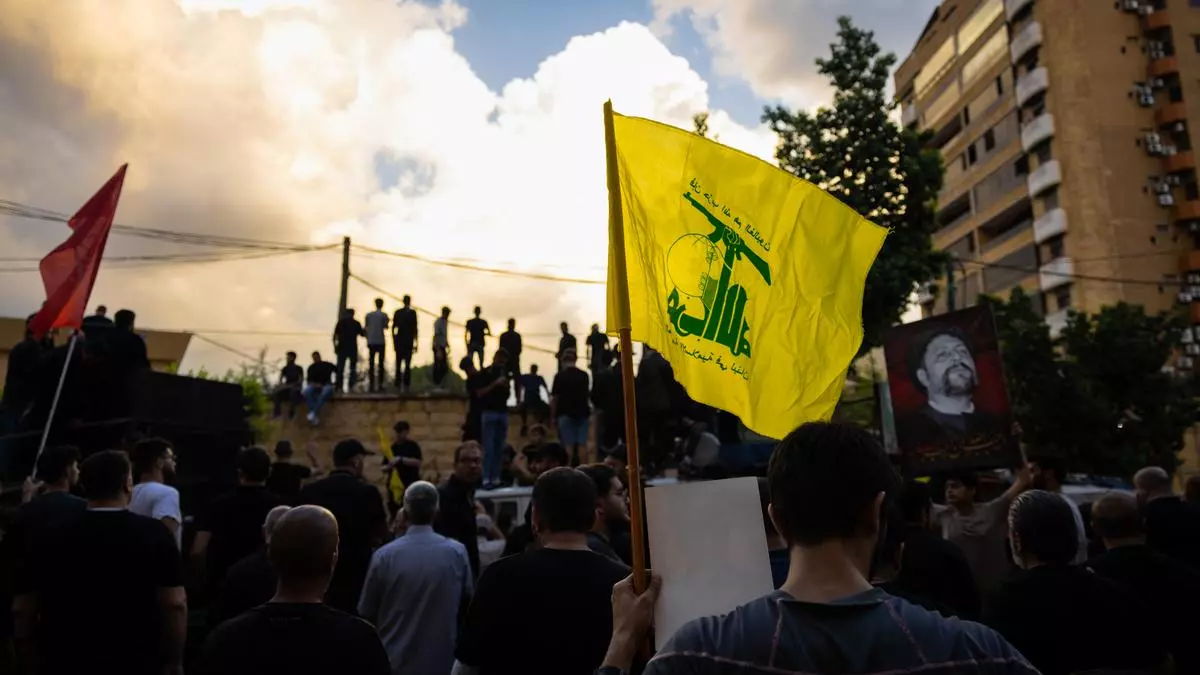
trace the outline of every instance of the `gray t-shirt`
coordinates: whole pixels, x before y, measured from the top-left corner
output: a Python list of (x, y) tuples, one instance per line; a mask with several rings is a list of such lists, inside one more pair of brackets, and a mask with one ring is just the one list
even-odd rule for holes
[(942, 529), (943, 538), (955, 544), (961, 549), (969, 564), (980, 592), (983, 597), (1008, 575), (1013, 566), (1007, 547), (1007, 514), (1013, 499), (1002, 496), (989, 502), (977, 503), (969, 514), (963, 514), (953, 508), (942, 508), (936, 513)]
[(389, 322), (387, 314), (380, 310), (376, 310), (367, 314), (364, 319), (367, 344), (371, 346), (381, 346), (385, 344), (385, 339)]
[(995, 631), (980, 624), (942, 616), (906, 602), (876, 588), (829, 603), (802, 602), (780, 590), (741, 606), (726, 615), (693, 620), (674, 634), (648, 664), (644, 675), (749, 675), (753, 673), (897, 673), (918, 672), (928, 675), (958, 673), (1036, 675), (1037, 671)]

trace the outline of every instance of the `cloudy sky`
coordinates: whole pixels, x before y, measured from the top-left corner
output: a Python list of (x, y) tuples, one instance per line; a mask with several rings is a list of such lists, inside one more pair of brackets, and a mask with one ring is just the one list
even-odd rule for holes
[[(903, 54), (913, 45), (936, 0), (212, 0), (0, 0), (0, 198), (71, 213), (125, 161), (130, 165), (117, 222), (135, 226), (308, 244), (331, 244), (348, 234), (356, 244), (443, 260), (577, 278), (602, 280), (606, 258), (606, 212), (601, 103), (611, 97), (617, 110), (689, 128), (693, 113), (711, 110), (710, 126), (723, 142), (769, 159), (775, 138), (758, 120), (764, 103), (810, 108), (828, 99), (812, 59), (827, 52), (840, 13), (875, 31), (884, 48)], [(244, 353), (325, 350), (336, 313), (340, 259), (336, 252), (320, 251), (244, 261), (102, 268), (91, 304), (134, 308), (145, 328), (194, 330)], [(497, 329), (512, 315), (530, 344), (553, 348), (558, 321), (567, 320), (577, 334), (603, 318), (603, 287), (511, 278), (355, 252), (352, 271), (395, 295), (411, 294), (420, 307), (450, 306), (459, 321), (478, 303)], [(66, 225), (0, 216), (0, 303), (0, 316), (20, 316), (36, 309), (44, 297), (39, 276), (17, 259), (40, 257), (66, 237)], [(107, 256), (209, 250), (113, 235)], [(183, 368), (232, 366), (239, 357), (195, 340)], [(349, 301), (362, 313), (379, 293), (352, 282)], [(420, 362), (428, 362), (429, 320), (423, 318)], [(260, 331), (293, 332), (297, 335), (254, 335)]]

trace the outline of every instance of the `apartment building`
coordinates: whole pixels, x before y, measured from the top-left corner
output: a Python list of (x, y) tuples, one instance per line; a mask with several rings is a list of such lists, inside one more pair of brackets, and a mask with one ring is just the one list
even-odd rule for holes
[(933, 131), (932, 145), (942, 152), (947, 172), (940, 196), (935, 246), (954, 254), (955, 294), (949, 298), (946, 278), (938, 279), (938, 298), (925, 289), (919, 297), (925, 316), (974, 304), (979, 292), (1005, 296), (1017, 285), (1029, 292), (1054, 333), (1063, 328), (1069, 308), (1092, 312), (1121, 300), (1159, 311), (1181, 302), (1190, 304), (1194, 323), (1200, 324), (1200, 200), (1189, 112), (1200, 104), (1200, 0), (945, 0), (934, 12), (914, 48), (893, 76), (904, 125)]

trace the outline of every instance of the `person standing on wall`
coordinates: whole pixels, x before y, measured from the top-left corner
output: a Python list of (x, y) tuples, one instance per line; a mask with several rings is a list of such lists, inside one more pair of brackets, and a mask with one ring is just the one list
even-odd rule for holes
[(507, 375), (507, 353), (500, 348), (495, 354), (492, 366), (480, 371), (478, 397), (482, 407), (481, 426), (484, 451), (484, 462), (483, 489), (492, 489), (499, 485), (502, 456), (507, 441), (508, 423), (508, 407), (509, 389)]
[(555, 355), (557, 366), (560, 371), (563, 367), (562, 361), (568, 351), (577, 351), (577, 340), (575, 336), (569, 333), (569, 327), (567, 322), (560, 322), (561, 335), (558, 350)]
[(434, 321), (434, 332), (432, 345), (434, 358), (432, 372), (432, 381), (435, 390), (441, 390), (444, 381), (449, 372), (449, 359), (448, 322), (451, 311), (449, 307), (444, 306), (441, 311), (441, 316)]
[(403, 306), (394, 313), (391, 328), (396, 366), (395, 386), (402, 392), (406, 393), (411, 388), (411, 360), (416, 347), (418, 336), (418, 324), (416, 311), (411, 307), (411, 298), (408, 294), (402, 298)]
[(576, 367), (577, 358), (575, 350), (567, 350), (561, 361), (561, 370), (555, 376), (551, 390), (550, 412), (552, 423), (558, 431), (560, 442), (571, 452), (572, 466), (577, 466), (581, 461), (581, 451), (586, 449), (588, 440), (590, 415), (589, 394), (589, 379), (586, 372)]
[(481, 308), (477, 305), (474, 309), (474, 317), (465, 323), (465, 336), (468, 358), (473, 358), (478, 355), (480, 369), (484, 368), (485, 362), (484, 352), (485, 346), (485, 337), (492, 335), (487, 321), (481, 318)]
[(368, 349), (368, 372), (369, 391), (373, 393), (382, 390), (385, 356), (385, 340), (389, 323), (389, 319), (383, 309), (384, 300), (378, 297), (375, 301), (376, 310), (365, 315), (365, 331)]
[(520, 360), (523, 345), (521, 335), (516, 330), (516, 319), (510, 318), (507, 323), (507, 331), (499, 335), (499, 347), (508, 353), (507, 372), (508, 377), (513, 383), (518, 401), (520, 400), (521, 367)]
[[(335, 387), (338, 392), (351, 391), (357, 383), (357, 339), (365, 334), (362, 326), (354, 317), (355, 311), (347, 308), (335, 327), (333, 338), (336, 356), (336, 376)], [(348, 385), (343, 388), (346, 362), (349, 363), (350, 372)]]

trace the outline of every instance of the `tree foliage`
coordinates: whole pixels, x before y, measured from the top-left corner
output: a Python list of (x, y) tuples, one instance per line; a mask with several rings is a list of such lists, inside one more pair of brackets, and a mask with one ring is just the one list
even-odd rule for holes
[(1047, 326), (1035, 311), (1030, 297), (1017, 287), (1007, 301), (983, 298), (994, 309), (1011, 402), (1029, 453), (1063, 457), (1072, 471), (1127, 477), (1141, 467), (1151, 464), (1174, 470), (1185, 431), (1196, 422), (1200, 412), (1192, 379), (1179, 377), (1163, 369), (1180, 347), (1180, 338), (1188, 323), (1175, 313), (1147, 315), (1142, 307), (1121, 303), (1103, 308), (1095, 315), (1072, 312), (1059, 338), (1052, 340)]
[(818, 72), (827, 77), (835, 90), (832, 106), (819, 108), (815, 113), (788, 110), (781, 106), (765, 110), (763, 118), (780, 137), (776, 155), (780, 167), (822, 188), (890, 232), (867, 279), (863, 309), (865, 338), (859, 354), (881, 344), (883, 333), (900, 320), (917, 285), (939, 276), (946, 263), (946, 255), (932, 248), (937, 194), (942, 187), (943, 169), (939, 152), (925, 147), (929, 132), (921, 134), (900, 128), (891, 116), (896, 105), (885, 93), (895, 56), (882, 53), (871, 32), (857, 29), (848, 17), (842, 17), (830, 57), (817, 60)]

